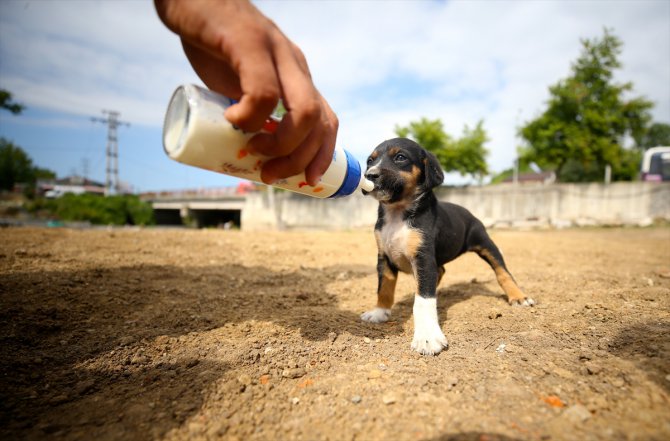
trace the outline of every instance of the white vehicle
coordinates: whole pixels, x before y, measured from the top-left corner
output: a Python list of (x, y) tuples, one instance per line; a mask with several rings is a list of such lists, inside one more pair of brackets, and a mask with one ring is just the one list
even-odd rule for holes
[(651, 148), (645, 151), (641, 166), (640, 176), (642, 181), (649, 181), (653, 182), (670, 181), (670, 146), (660, 146)]

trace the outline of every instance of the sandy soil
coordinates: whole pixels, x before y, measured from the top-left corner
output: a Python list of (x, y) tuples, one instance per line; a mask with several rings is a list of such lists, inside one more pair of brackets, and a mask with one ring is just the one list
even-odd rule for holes
[(529, 232), (492, 232), (520, 286), (539, 303), (534, 308), (508, 307), (489, 267), (472, 254), (449, 264), (439, 290), (440, 321), (451, 347), (434, 358), (411, 352), (413, 279), (401, 275), (391, 322), (380, 326), (361, 322), (358, 315), (375, 304), (375, 243), (371, 232), (244, 233), (235, 231), (153, 230), (86, 230), (7, 228), (0, 231), (0, 439), (137, 440), (158, 439), (303, 440), (670, 440), (670, 228)]

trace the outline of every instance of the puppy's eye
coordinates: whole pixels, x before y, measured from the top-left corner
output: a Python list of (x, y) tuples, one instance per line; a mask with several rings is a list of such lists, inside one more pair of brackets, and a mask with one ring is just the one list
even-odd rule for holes
[(373, 161), (374, 161), (372, 157), (369, 157), (367, 160), (367, 164), (369, 165), (373, 163)]
[(395, 155), (394, 160), (394, 161), (398, 162), (402, 162), (406, 160), (407, 160), (407, 158), (404, 154), (400, 153), (399, 153)]

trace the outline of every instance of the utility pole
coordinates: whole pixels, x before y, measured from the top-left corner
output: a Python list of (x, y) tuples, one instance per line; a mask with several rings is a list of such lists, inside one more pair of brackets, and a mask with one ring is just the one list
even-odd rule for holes
[(87, 157), (83, 157), (85, 158), (82, 158), (82, 174), (85, 181), (88, 179), (89, 171), (89, 160)]
[(609, 185), (611, 182), (612, 169), (610, 164), (606, 164), (605, 169), (605, 178), (604, 180), (605, 184)]
[(120, 114), (118, 111), (107, 110), (103, 110), (102, 113), (107, 116), (103, 118), (93, 117), (90, 119), (94, 122), (99, 122), (107, 124), (108, 130), (106, 152), (106, 168), (105, 195), (109, 196), (112, 192), (119, 193), (118, 163), (118, 145), (117, 130), (118, 126), (123, 125), (130, 126), (129, 122), (120, 121), (118, 118)]

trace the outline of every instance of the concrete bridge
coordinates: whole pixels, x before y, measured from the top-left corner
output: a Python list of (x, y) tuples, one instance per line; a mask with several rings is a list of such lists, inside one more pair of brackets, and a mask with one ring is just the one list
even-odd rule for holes
[(143, 194), (141, 198), (152, 204), (157, 225), (190, 225), (198, 227), (241, 227), (242, 212), (246, 201), (246, 191), (239, 188), (228, 188), (193, 190), (189, 190)]

